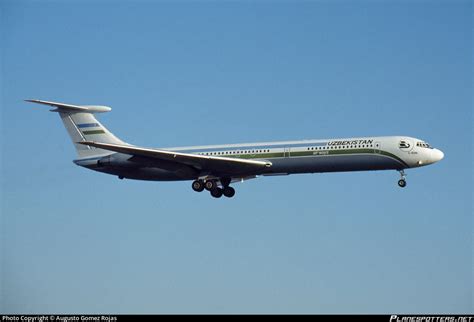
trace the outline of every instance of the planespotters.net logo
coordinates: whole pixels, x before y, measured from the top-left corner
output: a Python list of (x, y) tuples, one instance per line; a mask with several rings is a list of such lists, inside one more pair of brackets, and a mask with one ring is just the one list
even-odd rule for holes
[(474, 322), (474, 317), (472, 316), (405, 316), (391, 315), (390, 318), (390, 322)]

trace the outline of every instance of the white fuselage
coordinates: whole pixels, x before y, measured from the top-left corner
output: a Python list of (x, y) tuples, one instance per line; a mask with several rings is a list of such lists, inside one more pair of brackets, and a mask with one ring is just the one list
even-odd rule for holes
[(328, 172), (386, 170), (398, 170), (402, 176), (397, 185), (406, 187), (404, 169), (428, 165), (441, 160), (444, 156), (443, 152), (416, 138), (401, 136), (345, 138), (341, 139), (311, 140), (253, 143), (156, 149), (136, 146), (126, 143), (114, 135), (95, 118), (96, 113), (110, 112), (111, 108), (105, 106), (68, 104), (41, 100), (29, 99), (28, 102), (54, 107), (52, 111), (58, 113), (75, 147), (78, 157), (74, 162), (78, 165), (93, 170), (118, 176), (119, 179), (129, 179), (163, 181), (193, 180), (192, 189), (198, 192), (208, 189), (213, 197), (218, 198), (222, 196), (233, 197), (235, 193), (234, 188), (230, 187), (230, 183), (260, 176)]
[[(253, 143), (222, 145), (163, 148), (163, 150), (217, 157), (249, 159), (258, 160), (268, 160), (273, 166), (258, 172), (241, 173), (238, 177), (232, 176), (233, 180), (258, 175), (270, 175), (304, 173), (349, 171), (388, 170), (400, 170), (428, 165), (441, 160), (444, 155), (440, 150), (431, 148), (428, 144), (416, 138), (400, 136), (390, 136), (388, 137), (368, 137), (316, 140)], [(126, 178), (146, 180), (191, 180), (196, 178), (196, 174), (183, 171), (177, 168), (167, 168), (166, 163), (161, 167), (140, 166), (139, 162), (131, 163), (126, 155), (118, 153), (102, 161), (102, 167), (96, 167), (98, 158), (82, 159), (74, 161), (78, 164), (103, 172), (120, 175)], [(207, 173), (200, 173), (197, 177), (205, 177)]]

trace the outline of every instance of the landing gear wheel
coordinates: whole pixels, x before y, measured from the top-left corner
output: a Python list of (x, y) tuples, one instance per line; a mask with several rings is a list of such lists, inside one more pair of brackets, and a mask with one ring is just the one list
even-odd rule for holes
[(193, 181), (192, 185), (192, 189), (197, 192), (202, 192), (204, 189), (204, 182), (201, 180), (196, 180), (194, 181)]
[(235, 189), (229, 186), (228, 186), (223, 189), (223, 194), (225, 197), (232, 198), (235, 194)]
[(223, 187), (225, 187), (229, 186), (231, 182), (231, 178), (225, 177), (221, 178), (220, 177), (220, 181)]
[(212, 190), (217, 188), (217, 184), (215, 180), (209, 180), (205, 182), (204, 186), (206, 190), (211, 191), (212, 191)]
[(398, 185), (403, 188), (404, 187), (406, 186), (406, 179), (405, 181), (406, 175), (403, 169), (401, 170), (399, 170), (399, 171), (401, 178), (398, 182)]
[(210, 191), (211, 194), (214, 198), (218, 198), (222, 197), (223, 193), (223, 190), (219, 188), (215, 188)]

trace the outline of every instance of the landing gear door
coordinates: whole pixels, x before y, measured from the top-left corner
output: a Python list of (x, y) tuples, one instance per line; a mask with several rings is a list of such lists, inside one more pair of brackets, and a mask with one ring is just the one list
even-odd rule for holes
[(375, 142), (374, 145), (374, 152), (378, 154), (382, 153), (381, 152), (381, 143), (379, 142)]

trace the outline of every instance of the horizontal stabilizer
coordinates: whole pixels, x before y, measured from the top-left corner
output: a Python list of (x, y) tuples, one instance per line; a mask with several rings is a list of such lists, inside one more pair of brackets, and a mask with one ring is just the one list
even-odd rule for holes
[(57, 108), (50, 111), (59, 112), (73, 112), (96, 113), (100, 113), (107, 112), (111, 111), (111, 108), (106, 106), (84, 105), (81, 106), (77, 105), (67, 104), (55, 102), (46, 101), (30, 99), (27, 99), (26, 102), (30, 102), (40, 104), (47, 105)]

